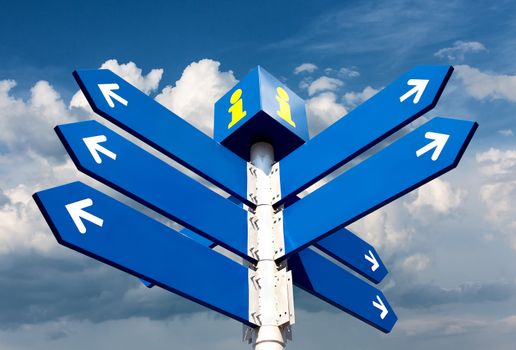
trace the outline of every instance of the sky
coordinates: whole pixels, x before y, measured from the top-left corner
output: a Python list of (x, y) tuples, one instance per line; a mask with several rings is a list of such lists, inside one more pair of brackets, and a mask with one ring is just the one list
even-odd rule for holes
[(78, 172), (52, 130), (55, 125), (99, 117), (90, 110), (71, 74), (75, 68), (109, 68), (207, 134), (212, 135), (214, 102), (259, 64), (305, 100), (312, 137), (417, 64), (451, 64), (456, 68), (436, 108), (417, 121), (416, 125), (437, 115), (477, 121), (480, 126), (458, 168), (351, 225), (350, 229), (375, 246), (390, 272), (380, 286), (400, 319), (388, 336), (300, 290), (295, 290), (296, 322), (288, 349), (436, 349), (513, 349), (516, 337), (516, 82), (516, 4), (512, 0), (483, 4), (466, 1), (399, 1), (357, 1), (274, 2), (128, 1), (49, 2), (3, 1), (0, 13), (0, 234), (0, 350), (45, 349), (202, 349), (243, 349), (250, 346), (241, 342), (241, 324), (158, 288), (147, 289), (133, 277), (58, 245), (30, 196), (39, 190), (79, 180), (111, 194), (107, 188)]

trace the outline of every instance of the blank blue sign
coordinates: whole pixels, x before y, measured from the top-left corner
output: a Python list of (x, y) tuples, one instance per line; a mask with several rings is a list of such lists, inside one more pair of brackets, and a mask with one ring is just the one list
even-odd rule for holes
[(169, 165), (95, 121), (85, 121), (56, 127), (56, 132), (78, 168), (85, 173), (184, 226), (247, 259), (253, 261), (247, 254), (247, 211), (205, 187)]
[(341, 175), (284, 210), (285, 255), (282, 259), (347, 225), (455, 167), (459, 161), (478, 125), (476, 122), (443, 118), (433, 119)]
[(251, 326), (254, 325), (249, 321), (248, 284), (248, 269), (237, 263), (131, 208), (80, 182), (76, 182), (35, 193), (34, 198), (59, 243), (65, 246), (201, 304)]
[(139, 90), (109, 70), (77, 70), (73, 75), (94, 111), (123, 129), (137, 137), (199, 175), (205, 178), (238, 198), (253, 208), (254, 204), (247, 199), (246, 184), (246, 162), (235, 154)]
[(277, 206), (292, 199), (293, 196), (344, 164), (365, 150), (376, 144), (385, 138), (430, 110), (435, 106), (453, 70), (452, 66), (418, 66), (405, 74), (347, 114), (316, 136), (284, 158), (280, 163), (281, 187), (282, 198), (276, 204)]

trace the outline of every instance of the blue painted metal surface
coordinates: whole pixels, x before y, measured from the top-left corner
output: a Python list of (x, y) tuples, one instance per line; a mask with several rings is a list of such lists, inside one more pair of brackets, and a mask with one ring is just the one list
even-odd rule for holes
[[(418, 66), (405, 74), (340, 119), (309, 141), (283, 159), (280, 164), (281, 186), (282, 199), (277, 202), (276, 206), (289, 201), (293, 196), (344, 164), (356, 156), (433, 108), (436, 104), (453, 70), (452, 66)], [(428, 80), (419, 99), (417, 99), (418, 92), (406, 95), (414, 89), (411, 79)]]
[(313, 245), (330, 256), (371, 281), (375, 283), (380, 283), (388, 272), (384, 264), (380, 258), (374, 247), (369, 244), (357, 236), (352, 232), (343, 228), (318, 241)]
[[(79, 170), (115, 189), (199, 234), (208, 238), (250, 261), (254, 260), (247, 256), (247, 211), (205, 187), (134, 144), (95, 121), (85, 121), (56, 127), (56, 132)], [(97, 157), (91, 152), (91, 147), (104, 147), (96, 151)]]
[[(129, 207), (80, 182), (73, 183), (36, 193), (34, 198), (59, 243), (65, 246), (180, 295), (213, 309), (248, 325), (253, 325), (249, 320), (248, 289), (248, 273), (247, 268), (235, 262)], [(84, 200), (90, 203), (81, 204)], [(80, 222), (76, 222), (78, 214)]]
[[(205, 238), (186, 228), (183, 228), (179, 233), (188, 238), (189, 238), (202, 245), (209, 248), (212, 248), (216, 246), (216, 244), (209, 240)], [(140, 278), (140, 280), (147, 288), (151, 288), (155, 286), (154, 283), (145, 280)]]
[(246, 186), (246, 162), (235, 154), (206, 135), (166, 108), (109, 70), (79, 70), (72, 73), (94, 111), (115, 124), (178, 162), (184, 166), (230, 193), (253, 208), (254, 204), (247, 199)]
[(293, 280), (295, 285), (361, 320), (386, 333), (390, 332), (397, 320), (396, 316), (382, 292), (331, 262), (315, 252), (307, 249), (289, 258), (289, 266), (292, 270)]
[(246, 160), (250, 159), (250, 148), (252, 144), (261, 141), (273, 144), (276, 162), (308, 140), (308, 131), (304, 101), (282, 83), (276, 79), (263, 68), (258, 66), (247, 75), (227, 93), (215, 103), (215, 123), (214, 136), (216, 140)]
[[(476, 122), (443, 118), (435, 118), (428, 122), (328, 183), (284, 210), (285, 255), (279, 259), (284, 259), (293, 253), (351, 223), (436, 177), (454, 168), (458, 163), (478, 125)], [(428, 148), (437, 141), (431, 139), (435, 134), (448, 136), (443, 147)], [(438, 149), (442, 150), (437, 158), (433, 159)], [(422, 151), (426, 152), (418, 155)]]

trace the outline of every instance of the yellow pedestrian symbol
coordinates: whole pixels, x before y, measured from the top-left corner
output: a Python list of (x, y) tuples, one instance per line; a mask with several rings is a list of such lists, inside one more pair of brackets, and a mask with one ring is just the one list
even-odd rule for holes
[(279, 109), (280, 110), (276, 111), (277, 115), (294, 127), (296, 127), (296, 123), (292, 120), (291, 111), (289, 103), (289, 97), (286, 91), (281, 87), (277, 87), (276, 90), (277, 93), (276, 98), (279, 104)]
[(228, 129), (229, 129), (239, 121), (247, 115), (247, 112), (243, 110), (243, 102), (241, 98), (242, 94), (242, 89), (238, 89), (233, 92), (233, 93), (230, 98), (231, 107), (227, 111), (232, 114), (231, 115), (232, 120), (231, 121), (228, 125)]

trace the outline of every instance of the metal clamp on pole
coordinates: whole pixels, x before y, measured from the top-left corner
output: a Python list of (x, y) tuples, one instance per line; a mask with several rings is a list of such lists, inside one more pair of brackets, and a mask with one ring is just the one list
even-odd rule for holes
[(256, 205), (255, 211), (248, 214), (248, 253), (257, 260), (256, 269), (249, 269), (249, 319), (259, 326), (252, 331), (244, 330), (244, 339), (252, 343), (255, 350), (279, 350), (284, 349), (287, 339), (291, 339), (291, 331), (290, 326), (294, 321), (291, 273), (284, 267), (279, 268), (274, 260), (284, 253), (284, 243), (282, 213), (276, 213), (272, 205), (276, 199), (279, 179), (274, 177), (279, 176), (279, 171), (273, 169), (274, 155), (273, 147), (267, 143), (256, 143), (251, 148), (251, 161), (248, 165), (248, 196)]

